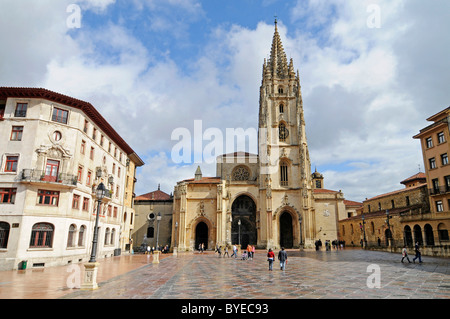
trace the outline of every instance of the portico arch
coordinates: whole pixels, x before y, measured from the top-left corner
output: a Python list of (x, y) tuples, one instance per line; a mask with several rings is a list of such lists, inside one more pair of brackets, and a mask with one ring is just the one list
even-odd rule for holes
[(232, 244), (241, 244), (241, 248), (246, 248), (248, 244), (253, 245), (257, 245), (257, 233), (256, 202), (250, 195), (245, 193), (235, 198), (232, 204), (231, 209), (232, 213), (231, 232), (231, 236)]
[(206, 249), (213, 247), (214, 245), (215, 228), (209, 219), (203, 216), (199, 216), (193, 220), (189, 223), (188, 228), (191, 234), (190, 238), (191, 240), (191, 248), (194, 250), (198, 249), (198, 244), (203, 243)]
[(273, 215), (274, 229), (277, 229), (278, 233), (274, 239), (280, 246), (284, 246), (286, 248), (290, 248), (299, 247), (300, 243), (306, 242), (300, 238), (305, 236), (304, 232), (301, 229), (301, 225), (300, 221), (302, 218), (300, 212), (292, 206), (287, 205), (277, 208)]

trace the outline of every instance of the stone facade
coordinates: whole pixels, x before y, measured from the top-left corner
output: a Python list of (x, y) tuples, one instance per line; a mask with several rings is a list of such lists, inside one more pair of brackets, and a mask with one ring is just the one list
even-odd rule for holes
[(133, 175), (134, 171), (127, 174), (127, 159), (131, 159), (134, 165), (143, 165), (142, 161), (91, 104), (43, 89), (25, 88), (0, 88), (0, 137), (0, 256), (0, 269), (17, 269), (23, 260), (27, 260), (29, 267), (60, 265), (87, 260), (91, 251), (93, 231), (98, 204), (95, 195), (95, 190), (101, 181), (108, 190), (106, 196), (100, 203), (98, 258), (116, 255), (123, 246), (129, 227), (123, 227), (125, 207), (131, 207), (130, 202), (124, 203), (124, 191), (126, 187), (126, 176)]
[[(172, 225), (173, 200), (172, 196), (162, 191), (158, 186), (158, 190), (136, 197), (135, 202), (136, 217), (135, 218), (135, 227), (132, 234), (133, 242), (135, 246), (135, 251), (143, 251), (148, 246), (156, 248), (158, 243), (160, 246), (171, 245)], [(158, 214), (161, 214), (161, 219), (158, 223)], [(158, 226), (159, 228), (159, 239), (158, 236)]]
[(288, 63), (276, 25), (269, 60), (264, 60), (260, 93), (259, 118), (259, 145), (258, 154), (239, 152), (224, 155), (217, 157), (216, 177), (203, 177), (199, 166), (194, 178), (184, 180), (177, 183), (174, 190), (173, 216), (176, 227), (172, 227), (172, 245), (182, 250), (194, 250), (202, 243), (211, 249), (218, 245), (240, 244), (245, 247), (249, 244), (262, 248), (299, 247), (313, 247), (315, 240), (320, 236), (322, 240), (335, 240), (338, 235), (337, 221), (339, 215), (345, 215), (344, 197), (341, 192), (329, 191), (315, 192), (317, 178), (312, 175), (305, 129), (305, 125), (299, 75), (295, 73), (292, 58)]

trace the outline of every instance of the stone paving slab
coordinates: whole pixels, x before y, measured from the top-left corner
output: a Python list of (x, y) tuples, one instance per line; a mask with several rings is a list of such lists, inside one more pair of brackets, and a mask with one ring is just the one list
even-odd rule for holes
[(304, 251), (306, 252), (288, 251), (289, 258), (286, 270), (281, 271), (275, 261), (273, 271), (269, 271), (264, 251), (257, 251), (254, 260), (243, 260), (231, 258), (218, 258), (217, 254), (210, 252), (204, 254), (192, 253), (182, 253), (162, 259), (159, 264), (148, 264), (133, 271), (100, 283), (97, 291), (77, 291), (62, 297), (70, 299), (194, 299), (202, 300), (211, 299), (420, 299), (427, 298), (434, 299), (450, 299), (450, 259), (423, 257), (424, 263), (400, 263), (401, 256), (389, 253), (359, 250), (327, 251)]

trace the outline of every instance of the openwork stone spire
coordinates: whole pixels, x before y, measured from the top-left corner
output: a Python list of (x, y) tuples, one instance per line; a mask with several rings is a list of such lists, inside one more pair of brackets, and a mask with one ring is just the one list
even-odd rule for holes
[(268, 63), (269, 71), (274, 77), (285, 78), (288, 76), (288, 65), (286, 56), (277, 27), (277, 22), (275, 19), (275, 30), (273, 38), (271, 50), (271, 54)]

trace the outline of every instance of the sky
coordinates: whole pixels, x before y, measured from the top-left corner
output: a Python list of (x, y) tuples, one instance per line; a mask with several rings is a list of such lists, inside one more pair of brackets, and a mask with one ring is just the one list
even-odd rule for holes
[[(425, 169), (420, 144), (413, 136), (430, 123), (425, 119), (449, 106), (448, 84), (450, 80), (450, 18), (450, 2), (446, 0), (423, 1), (417, 0), (259, 0), (0, 0), (0, 41), (0, 86), (41, 87), (92, 103), (146, 164), (137, 170), (136, 195), (156, 190), (159, 184), (165, 193), (171, 193), (177, 181), (193, 177), (199, 164), (204, 176), (216, 176), (215, 165), (206, 155), (197, 162), (187, 161), (179, 163), (173, 160), (173, 150), (179, 142), (172, 134), (180, 129), (194, 134), (194, 123), (201, 123), (201, 133), (213, 128), (225, 132), (227, 128), (257, 129), (262, 66), (270, 52), (275, 16), (286, 55), (293, 60), (300, 77), (309, 151), (312, 167), (324, 175), (324, 188), (342, 191), (346, 199), (357, 201), (402, 188), (401, 181)], [(210, 142), (206, 134), (200, 134), (202, 153)]]

